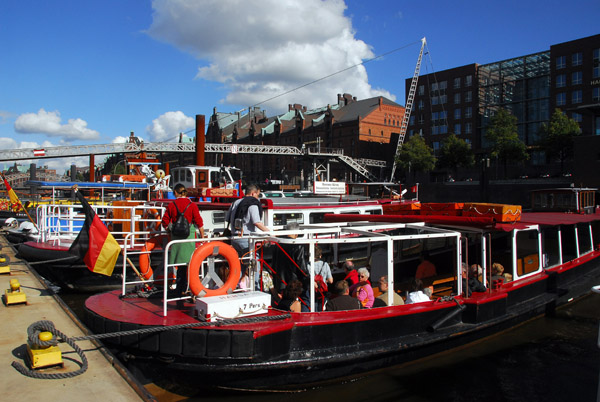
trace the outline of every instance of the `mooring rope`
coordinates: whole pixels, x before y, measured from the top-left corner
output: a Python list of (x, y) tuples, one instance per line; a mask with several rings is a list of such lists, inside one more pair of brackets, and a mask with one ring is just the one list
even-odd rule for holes
[(77, 256), (70, 256), (68, 257), (64, 257), (55, 259), (38, 261), (28, 262), (29, 265), (34, 265), (45, 264), (55, 262), (70, 260), (76, 261), (77, 260), (81, 258)]
[[(81, 367), (77, 370), (66, 373), (42, 373), (26, 368), (20, 362), (13, 361), (11, 365), (22, 374), (32, 378), (47, 379), (63, 379), (77, 376), (85, 372), (88, 367), (88, 361), (82, 349), (76, 345), (76, 341), (94, 340), (123, 336), (154, 333), (163, 331), (197, 327), (214, 326), (218, 327), (237, 324), (243, 324), (281, 320), (291, 318), (291, 314), (287, 313), (282, 315), (261, 317), (250, 317), (220, 320), (216, 322), (198, 322), (168, 326), (161, 326), (132, 330), (90, 335), (78, 337), (68, 337), (54, 327), (54, 324), (50, 321), (44, 320), (35, 322), (28, 327), (28, 340), (31, 345), (43, 347), (54, 346), (61, 342), (65, 342), (71, 346), (81, 358)], [(44, 331), (50, 332), (55, 336), (49, 341), (40, 341), (39, 334)]]
[[(74, 341), (74, 339), (70, 338), (55, 328), (51, 321), (44, 320), (33, 323), (27, 329), (29, 345), (34, 346), (38, 346), (42, 347), (55, 346), (58, 344), (58, 338), (70, 345), (81, 358), (81, 367), (77, 370), (65, 373), (41, 373), (27, 368), (18, 362), (13, 361), (11, 365), (22, 374), (32, 378), (47, 379), (62, 379), (75, 377), (85, 372), (88, 367), (88, 361), (83, 351)], [(55, 336), (49, 341), (40, 341), (39, 334), (44, 331), (50, 332)]]
[(218, 327), (230, 325), (282, 320), (292, 317), (290, 313), (281, 315), (261, 317), (246, 317), (220, 320), (215, 322), (198, 322), (168, 326), (159, 326), (133, 330), (121, 331), (111, 333), (97, 334), (79, 337), (70, 338), (75, 341), (110, 338), (114, 337), (141, 334), (146, 334), (171, 330), (196, 327), (214, 326)]

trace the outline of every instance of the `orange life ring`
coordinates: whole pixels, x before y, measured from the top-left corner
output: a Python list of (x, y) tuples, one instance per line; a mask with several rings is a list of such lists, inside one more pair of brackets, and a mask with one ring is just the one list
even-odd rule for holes
[(142, 217), (143, 221), (143, 227), (144, 231), (152, 232), (157, 231), (160, 227), (161, 221), (153, 221), (154, 219), (158, 219), (160, 216), (156, 209), (146, 209)]
[(142, 253), (139, 256), (139, 260), (140, 273), (144, 279), (148, 280), (152, 278), (153, 272), (150, 262), (150, 252), (156, 248), (161, 249), (163, 241), (167, 236), (158, 236), (150, 239), (145, 243), (141, 250)]
[[(232, 246), (220, 241), (213, 241), (215, 242), (206, 243), (197, 248), (192, 255), (189, 266), (189, 285), (190, 289), (195, 296), (202, 297), (230, 294), (236, 288), (240, 278), (241, 267), (238, 254)], [(207, 289), (199, 278), (199, 273), (202, 262), (211, 255), (221, 255), (226, 259), (229, 265), (229, 275), (222, 287), (215, 289)], [(208, 272), (205, 278), (217, 274), (213, 272)]]

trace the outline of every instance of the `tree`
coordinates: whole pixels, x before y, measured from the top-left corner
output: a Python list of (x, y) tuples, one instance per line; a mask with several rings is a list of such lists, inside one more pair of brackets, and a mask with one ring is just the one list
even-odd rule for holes
[(438, 166), (441, 168), (445, 168), (453, 170), (455, 178), (459, 167), (465, 168), (469, 168), (473, 166), (475, 162), (474, 155), (470, 145), (464, 140), (459, 138), (454, 134), (450, 134), (443, 142), (438, 160)]
[(547, 157), (559, 159), (561, 164), (561, 173), (564, 173), (564, 161), (573, 157), (573, 149), (574, 137), (580, 135), (580, 128), (578, 123), (564, 114), (560, 109), (556, 108), (551, 118), (549, 124), (542, 124), (540, 131), (542, 138), (540, 142), (541, 147), (546, 151)]
[(433, 150), (428, 146), (420, 135), (413, 135), (402, 147), (399, 153), (397, 160), (398, 163), (403, 170), (408, 172), (413, 171), (413, 176), (417, 171), (422, 172), (427, 172), (432, 170), (435, 165), (435, 158), (433, 154)]
[(491, 151), (491, 156), (502, 160), (504, 167), (504, 175), (506, 178), (507, 172), (507, 162), (510, 160), (518, 162), (530, 159), (526, 149), (526, 145), (519, 138), (517, 130), (517, 118), (508, 111), (504, 109), (499, 109), (497, 113), (490, 119), (490, 123), (487, 128), (486, 139), (492, 144)]

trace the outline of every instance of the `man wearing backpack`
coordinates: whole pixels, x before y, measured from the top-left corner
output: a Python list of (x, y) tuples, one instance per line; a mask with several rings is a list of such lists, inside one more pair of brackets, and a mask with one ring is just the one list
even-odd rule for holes
[[(203, 221), (199, 212), (198, 206), (186, 197), (187, 191), (183, 184), (177, 184), (174, 189), (175, 200), (168, 205), (161, 222), (163, 227), (169, 232), (171, 240), (190, 239), (197, 238), (196, 233), (198, 230), (200, 239), (204, 237)], [(169, 254), (169, 264), (184, 264), (177, 267), (176, 296), (179, 297), (187, 291), (187, 272), (188, 264), (194, 251), (196, 244), (192, 242), (174, 244), (170, 249)], [(186, 234), (186, 229), (190, 232)]]
[[(245, 197), (234, 202), (230, 207), (226, 214), (225, 219), (233, 236), (242, 236), (241, 238), (236, 238), (232, 240), (232, 245), (241, 257), (248, 253), (249, 249), (249, 240), (243, 236), (248, 236), (255, 233), (268, 232), (269, 230), (262, 222), (262, 207), (259, 200), (260, 192), (260, 188), (253, 184), (249, 184), (245, 190)], [(258, 264), (256, 273), (261, 272)], [(254, 281), (258, 283), (258, 274)], [(236, 221), (239, 223), (237, 226)]]

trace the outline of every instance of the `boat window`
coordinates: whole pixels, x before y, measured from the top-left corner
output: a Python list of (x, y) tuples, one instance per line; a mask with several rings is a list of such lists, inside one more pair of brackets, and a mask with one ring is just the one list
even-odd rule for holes
[(189, 183), (192, 183), (192, 172), (190, 170), (186, 170), (186, 177), (185, 181)]
[(213, 224), (224, 224), (225, 220), (225, 212), (223, 211), (213, 211), (212, 214), (212, 220)]
[(561, 244), (563, 255), (563, 263), (570, 261), (577, 258), (577, 253), (575, 233), (575, 225), (566, 225), (561, 227)]
[(600, 221), (596, 220), (597, 221), (592, 222), (592, 242), (597, 245), (600, 244)]
[(543, 262), (542, 266), (545, 268), (554, 266), (560, 264), (559, 243), (558, 232), (559, 234), (558, 228), (554, 227), (549, 228), (542, 229), (542, 246)]
[(579, 251), (579, 255), (582, 255), (591, 251), (592, 251), (592, 242), (590, 236), (590, 227), (588, 223), (581, 223), (577, 225), (577, 231)]
[(274, 214), (273, 221), (273, 226), (283, 226), (289, 223), (295, 222), (299, 224), (304, 224), (304, 218), (302, 213), (280, 213)]
[[(196, 186), (197, 188), (202, 187), (206, 187), (207, 179), (207, 172), (203, 171), (196, 171)], [(191, 172), (188, 171), (189, 174), (190, 172), (190, 176), (189, 180), (191, 181)]]
[(327, 211), (329, 212), (311, 213), (309, 215), (309, 223), (314, 224), (323, 223), (324, 221), (324, 217), (326, 213), (333, 213), (333, 211)]
[(537, 230), (517, 231), (517, 276), (523, 276), (535, 272), (540, 268), (538, 244), (538, 234)]
[[(514, 276), (512, 257), (512, 240), (511, 235), (507, 232), (495, 232), (491, 234), (490, 254), (491, 258), (490, 264), (499, 263), (505, 268), (505, 273), (508, 273)], [(469, 253), (469, 264), (478, 264), (482, 265), (482, 260), (480, 256), (480, 247), (475, 241), (476, 247), (475, 246), (476, 254)]]

